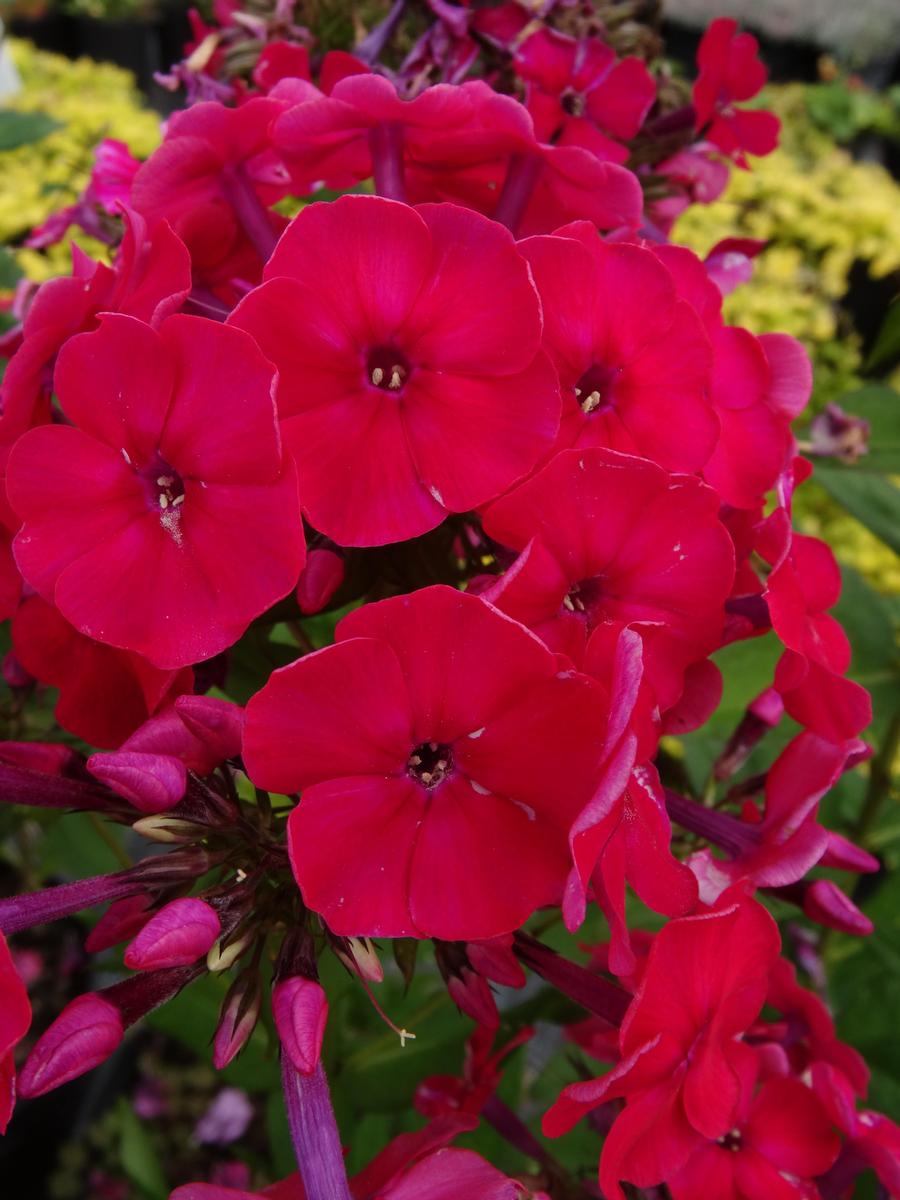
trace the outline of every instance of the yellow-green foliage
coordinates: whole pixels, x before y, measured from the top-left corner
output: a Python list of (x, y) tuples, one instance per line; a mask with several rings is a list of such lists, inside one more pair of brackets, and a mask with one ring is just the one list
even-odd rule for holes
[(834, 397), (856, 384), (861, 358), (858, 336), (841, 321), (836, 303), (846, 291), (850, 268), (857, 258), (867, 263), (872, 277), (881, 277), (900, 269), (900, 187), (880, 165), (857, 162), (808, 120), (803, 85), (795, 84), (768, 88), (764, 101), (782, 117), (782, 146), (768, 157), (753, 160), (751, 171), (735, 170), (725, 195), (712, 206), (694, 206), (678, 223), (674, 236), (704, 254), (723, 237), (746, 236), (769, 241), (769, 246), (756, 261), (753, 280), (728, 297), (724, 306), (728, 320), (759, 332), (779, 330), (793, 334), (808, 346), (816, 367), (816, 400)]
[[(117, 67), (85, 59), (71, 60), (35, 49), (29, 42), (10, 39), (12, 56), (22, 78), (23, 90), (9, 105), (21, 110), (41, 110), (64, 124), (62, 128), (41, 141), (3, 154), (0, 196), (0, 244), (19, 239), (54, 211), (73, 203), (88, 181), (93, 162), (93, 149), (104, 136), (127, 142), (137, 157), (149, 155), (160, 141), (159, 116), (144, 107), (131, 74)], [(67, 242), (46, 252), (19, 250), (16, 255), (20, 266), (29, 277), (39, 280), (68, 271), (71, 258)], [(91, 254), (100, 251), (100, 246), (79, 233), (78, 243)]]

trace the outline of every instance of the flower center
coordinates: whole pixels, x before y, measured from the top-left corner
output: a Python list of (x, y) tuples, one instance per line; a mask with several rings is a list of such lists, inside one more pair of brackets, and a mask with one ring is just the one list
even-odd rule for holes
[(598, 576), (577, 582), (571, 586), (563, 601), (564, 607), (570, 612), (577, 614), (582, 614), (589, 623), (593, 624), (596, 618), (597, 611), (601, 608), (604, 596), (602, 577)]
[[(179, 472), (167, 463), (157, 454), (153, 461), (142, 468), (135, 468), (144, 486), (148, 507), (158, 514), (161, 524), (177, 543), (181, 542), (180, 520), (185, 499), (185, 488), (183, 479)], [(132, 466), (124, 449), (123, 455)]]
[(718, 1139), (718, 1143), (723, 1149), (735, 1152), (741, 1149), (741, 1145), (742, 1139), (740, 1130), (735, 1127)]
[(609, 367), (594, 362), (583, 374), (574, 389), (576, 398), (583, 412), (588, 415), (598, 411), (606, 411), (613, 406), (612, 391), (621, 368)]
[(445, 779), (453, 771), (453, 760), (450, 746), (434, 742), (422, 743), (414, 748), (407, 762), (408, 773), (418, 782), (428, 789), (433, 789)]
[(383, 390), (396, 392), (402, 388), (410, 372), (410, 363), (404, 354), (394, 346), (379, 346), (371, 350), (368, 356), (366, 370), (369, 381), (374, 386)]
[(572, 91), (567, 91), (562, 95), (560, 103), (564, 111), (569, 115), (577, 117), (583, 116), (586, 109), (586, 99), (582, 94)]

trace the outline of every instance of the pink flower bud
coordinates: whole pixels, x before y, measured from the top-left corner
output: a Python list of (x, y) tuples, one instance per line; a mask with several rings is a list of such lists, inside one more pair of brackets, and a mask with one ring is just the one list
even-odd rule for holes
[(67, 1006), (40, 1038), (28, 1058), (18, 1080), (18, 1090), (25, 1098), (39, 1096), (89, 1071), (107, 1059), (121, 1043), (124, 1031), (120, 1014), (112, 1004), (97, 994), (90, 993), (78, 997)]
[(296, 591), (296, 597), (301, 613), (311, 615), (319, 612), (328, 602), (343, 582), (345, 573), (343, 557), (333, 550), (326, 548), (313, 548), (308, 552), (306, 564), (300, 576)]
[(526, 981), (524, 970), (512, 950), (512, 935), (504, 935), (486, 941), (466, 943), (466, 952), (470, 962), (477, 972), (496, 983), (517, 988), (524, 986)]
[(85, 778), (83, 756), (69, 747), (53, 743), (2, 741), (0, 745), (0, 762), (9, 763), (35, 771), (54, 775)]
[(140, 893), (112, 903), (88, 935), (84, 947), (90, 953), (98, 953), (135, 936), (147, 922), (150, 916), (148, 911), (152, 898), (148, 893)]
[(183, 695), (175, 701), (175, 710), (190, 734), (205, 744), (211, 758), (215, 758), (216, 764), (239, 755), (241, 750), (243, 719), (243, 708), (230, 702), (199, 695)]
[(499, 1015), (493, 995), (487, 981), (469, 967), (463, 966), (458, 974), (450, 975), (447, 981), (448, 992), (453, 1000), (460, 1009), (478, 1023), (494, 1030), (499, 1026)]
[(172, 901), (153, 916), (143, 927), (126, 950), (124, 960), (126, 966), (134, 970), (149, 970), (188, 965), (205, 956), (221, 933), (221, 923), (215, 911), (201, 899), (183, 898)]
[(113, 752), (92, 755), (88, 761), (89, 772), (144, 813), (152, 814), (169, 810), (183, 798), (188, 783), (185, 765), (177, 759), (164, 755), (121, 750)]
[(829, 880), (816, 880), (805, 891), (803, 899), (803, 911), (807, 917), (827, 927), (858, 936), (869, 936), (873, 931), (874, 927), (871, 921), (836, 884)]
[(257, 972), (241, 974), (230, 989), (223, 1004), (213, 1043), (213, 1062), (216, 1069), (222, 1070), (236, 1057), (245, 1046), (254, 1030), (260, 1013), (262, 999)]
[(302, 1074), (312, 1074), (320, 1060), (322, 1042), (328, 1014), (327, 997), (322, 987), (315, 981), (299, 976), (292, 976), (277, 984), (272, 993), (272, 1005), (276, 1028), (284, 1050), (296, 1070)]
[(860, 873), (870, 873), (880, 870), (880, 864), (877, 858), (834, 831), (828, 831), (828, 840), (826, 849), (818, 865)]

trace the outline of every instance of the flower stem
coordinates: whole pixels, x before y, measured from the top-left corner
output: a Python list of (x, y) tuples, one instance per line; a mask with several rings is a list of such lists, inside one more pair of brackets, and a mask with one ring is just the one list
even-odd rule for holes
[(248, 238), (264, 262), (268, 262), (277, 241), (277, 235), (272, 227), (269, 211), (261, 201), (247, 176), (240, 167), (226, 168), (226, 176), (231, 204)]
[(531, 196), (542, 166), (541, 160), (537, 156), (514, 154), (510, 158), (502, 191), (494, 215), (494, 220), (504, 225), (515, 235)]
[(564, 994), (589, 1011), (604, 1019), (614, 1026), (620, 1025), (629, 1007), (632, 997), (621, 987), (558, 954), (528, 934), (519, 931), (515, 936), (514, 951), (522, 962)]
[(405, 202), (406, 196), (403, 169), (403, 127), (398, 123), (386, 122), (374, 126), (369, 133), (369, 143), (373, 166), (373, 174), (376, 192), (379, 196)]
[(307, 1200), (352, 1200), (346, 1173), (340, 1138), (335, 1119), (326, 1078), (321, 1063), (309, 1076), (298, 1073), (286, 1055), (282, 1053), (282, 1081), (290, 1130)]

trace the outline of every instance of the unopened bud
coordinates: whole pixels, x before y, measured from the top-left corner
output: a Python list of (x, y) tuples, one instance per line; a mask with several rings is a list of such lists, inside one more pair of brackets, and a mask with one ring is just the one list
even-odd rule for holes
[(262, 998), (258, 972), (254, 970), (240, 975), (229, 991), (223, 1004), (213, 1043), (213, 1062), (216, 1069), (222, 1070), (237, 1056), (247, 1043), (256, 1025), (261, 1009)]
[(373, 944), (369, 938), (355, 938), (335, 937), (332, 944), (337, 957), (351, 972), (370, 982), (381, 983), (384, 977), (383, 968)]
[(328, 1002), (323, 988), (316, 981), (299, 976), (293, 976), (276, 984), (272, 994), (272, 1005), (276, 1028), (284, 1050), (296, 1070), (302, 1074), (312, 1074), (320, 1060), (322, 1042), (328, 1014)]
[(834, 831), (828, 831), (828, 840), (826, 849), (819, 862), (820, 866), (860, 873), (876, 873), (880, 868), (879, 860), (868, 852)]
[(124, 962), (129, 969), (147, 971), (188, 965), (205, 956), (221, 932), (220, 920), (214, 909), (199, 898), (183, 898), (172, 901), (152, 916), (125, 951)]
[(463, 966), (457, 974), (451, 974), (447, 980), (447, 988), (451, 997), (458, 1007), (480, 1025), (493, 1029), (499, 1026), (499, 1015), (494, 997), (486, 980), (470, 967)]
[(132, 827), (139, 835), (150, 841), (162, 844), (183, 844), (197, 841), (208, 833), (208, 829), (194, 822), (162, 814), (142, 818), (134, 823)]
[(485, 941), (466, 943), (466, 952), (473, 968), (486, 978), (502, 985), (518, 988), (525, 985), (526, 977), (522, 967), (512, 950), (513, 940), (511, 935), (504, 935)]
[(321, 611), (344, 581), (345, 573), (343, 556), (335, 550), (322, 547), (310, 549), (305, 566), (300, 576), (296, 591), (296, 597), (301, 613), (311, 615)]
[(125, 750), (96, 754), (90, 757), (87, 764), (90, 773), (141, 811), (150, 814), (167, 811), (181, 800), (187, 787), (187, 772), (184, 764), (172, 756)]
[(206, 960), (207, 968), (210, 972), (219, 973), (230, 969), (252, 944), (255, 936), (253, 930), (247, 930), (233, 940), (224, 943), (217, 941), (209, 948)]
[(824, 926), (857, 936), (869, 936), (875, 929), (871, 921), (836, 884), (829, 880), (819, 879), (805, 887), (802, 907), (806, 916)]
[(215, 765), (240, 754), (242, 742), (243, 709), (232, 702), (200, 695), (184, 695), (175, 700), (175, 710), (190, 734), (202, 742), (207, 750), (210, 761), (215, 760)]
[(89, 1071), (107, 1059), (121, 1043), (124, 1031), (120, 1013), (111, 1003), (98, 994), (91, 993), (78, 997), (69, 1004), (39, 1039), (28, 1058), (17, 1080), (18, 1091), (22, 1096), (31, 1098), (41, 1095)]
[(148, 893), (140, 893), (112, 903), (88, 935), (84, 947), (90, 953), (99, 953), (135, 936), (150, 918), (149, 908), (153, 898)]

